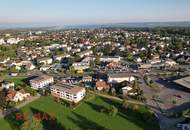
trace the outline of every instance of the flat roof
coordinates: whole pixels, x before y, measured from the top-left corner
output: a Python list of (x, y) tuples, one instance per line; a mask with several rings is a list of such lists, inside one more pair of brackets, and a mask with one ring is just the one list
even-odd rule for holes
[(118, 72), (116, 73), (108, 73), (108, 77), (114, 78), (118, 78), (131, 77), (131, 76), (132, 75), (127, 72)]
[(190, 76), (186, 77), (173, 81), (176, 83), (190, 89)]
[(30, 80), (31, 81), (40, 82), (54, 77), (46, 75), (42, 75), (40, 76)]
[(62, 83), (57, 83), (59, 84), (52, 85), (51, 88), (59, 89), (61, 91), (68, 92), (69, 93), (76, 94), (81, 91), (85, 89), (85, 88), (80, 87), (75, 85), (66, 84)]

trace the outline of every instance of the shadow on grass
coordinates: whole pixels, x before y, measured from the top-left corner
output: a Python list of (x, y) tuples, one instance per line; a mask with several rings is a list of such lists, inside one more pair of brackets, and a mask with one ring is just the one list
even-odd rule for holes
[(78, 126), (81, 130), (108, 130), (108, 129), (94, 122), (87, 119), (87, 118), (83, 116), (73, 112), (74, 116), (78, 119), (76, 119), (72, 117), (68, 117), (68, 119)]
[[(35, 117), (40, 119), (43, 126), (44, 130), (53, 130), (51, 129), (58, 130), (66, 130), (66, 129), (62, 124), (58, 122), (54, 115), (51, 112), (51, 115), (47, 113), (40, 111), (34, 108), (30, 108), (32, 112), (33, 113), (24, 113), (21, 111), (15, 108), (11, 108), (16, 112), (14, 112), (8, 115), (3, 119), (7, 122), (8, 122), (12, 130), (20, 130), (23, 123), (24, 123), (25, 119), (32, 118), (32, 116), (36, 116)], [(39, 116), (40, 113), (40, 118)]]
[(53, 130), (51, 129), (58, 130), (66, 130), (66, 128), (59, 122), (58, 121), (55, 116), (57, 115), (51, 115), (45, 112), (38, 110), (34, 108), (30, 108), (32, 112), (33, 115), (39, 116), (40, 113), (40, 115), (41, 123), (42, 123), (44, 130)]
[[(153, 130), (151, 129), (159, 130), (158, 121), (157, 123), (155, 118), (155, 122), (149, 122), (143, 117), (147, 114), (145, 113), (140, 111), (141, 107), (140, 106), (138, 110), (133, 110), (131, 105), (128, 109), (126, 109), (122, 107), (122, 103), (106, 98), (102, 97), (100, 97), (103, 101), (111, 106), (112, 105), (113, 105), (118, 108), (118, 116), (119, 116), (129, 121), (134, 123), (134, 124), (138, 126), (144, 130)], [(95, 110), (97, 108), (100, 107), (102, 106), (96, 106), (96, 108), (94, 107)], [(93, 108), (92, 105), (91, 107)]]
[(23, 112), (15, 108), (11, 108), (14, 109), (15, 112), (13, 112), (4, 117), (4, 120), (9, 123), (10, 126), (12, 130), (20, 130), (20, 128), (23, 123), (24, 122), (23, 117), (19, 117), (18, 119), (17, 115), (19, 114), (23, 114), (21, 113)]
[(36, 78), (38, 76), (33, 76), (26, 78), (22, 79), (22, 83), (23, 82), (26, 84), (31, 84), (28, 82), (32, 79)]
[(101, 113), (105, 112), (103, 113), (108, 113), (108, 108), (107, 108), (103, 106), (98, 105), (90, 102), (86, 102), (86, 104), (87, 104), (94, 110), (98, 112), (103, 112)]

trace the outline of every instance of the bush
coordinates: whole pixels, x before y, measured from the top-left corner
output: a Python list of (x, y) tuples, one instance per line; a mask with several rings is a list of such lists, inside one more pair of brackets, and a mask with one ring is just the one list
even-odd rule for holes
[(111, 106), (111, 108), (109, 114), (109, 115), (113, 116), (116, 116), (118, 112), (118, 110), (115, 106)]
[(132, 106), (132, 110), (134, 111), (138, 111), (139, 109), (139, 105), (135, 104)]
[(143, 113), (142, 115), (142, 119), (147, 122), (149, 123), (153, 123), (155, 120), (153, 112), (148, 111), (148, 112)]
[(126, 100), (124, 100), (122, 104), (122, 107), (126, 109), (129, 107), (128, 101)]
[(31, 88), (27, 86), (28, 87), (23, 87), (24, 90), (29, 93), (33, 96), (36, 96), (37, 92)]
[(85, 103), (86, 102), (90, 101), (96, 98), (96, 95), (92, 93), (87, 93), (84, 99)]

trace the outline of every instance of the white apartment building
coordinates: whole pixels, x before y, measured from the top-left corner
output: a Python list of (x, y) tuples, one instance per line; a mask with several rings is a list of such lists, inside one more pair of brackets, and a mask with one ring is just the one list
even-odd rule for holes
[(78, 55), (82, 58), (86, 56), (89, 56), (94, 53), (93, 52), (92, 50), (85, 50), (87, 51), (80, 52)]
[(9, 38), (8, 40), (7, 38), (7, 43), (10, 44), (16, 44), (24, 39), (16, 38)]
[(100, 58), (100, 61), (103, 62), (119, 62), (121, 59), (121, 57), (117, 56), (109, 57), (111, 56), (104, 56)]
[(88, 69), (90, 67), (90, 63), (88, 62), (76, 62), (72, 64), (72, 65), (75, 71), (76, 70), (81, 70)]
[(5, 39), (0, 39), (0, 45), (7, 43), (3, 40)]
[(112, 74), (108, 74), (108, 83), (119, 83), (125, 81), (131, 82), (135, 80), (135, 77), (130, 75), (127, 73), (110, 73)]
[(31, 86), (31, 88), (35, 89), (36, 90), (41, 89), (39, 88), (43, 88), (53, 83), (54, 82), (54, 78), (51, 76), (44, 75), (40, 76), (29, 81)]
[(50, 87), (51, 93), (52, 95), (71, 102), (77, 103), (82, 100), (85, 96), (86, 91), (85, 88), (80, 87), (78, 86), (66, 84), (61, 83), (51, 86)]
[(40, 59), (39, 58), (38, 63), (46, 65), (52, 64), (53, 63), (53, 59), (51, 58), (41, 58), (43, 59)]

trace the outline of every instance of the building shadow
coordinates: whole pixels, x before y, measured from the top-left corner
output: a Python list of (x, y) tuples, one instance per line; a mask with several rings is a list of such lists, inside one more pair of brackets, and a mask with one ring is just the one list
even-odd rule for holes
[(24, 119), (23, 112), (16, 108), (10, 108), (15, 112), (10, 113), (4, 112), (4, 115), (6, 115), (4, 118), (4, 119), (10, 126), (12, 130), (20, 130), (21, 125), (24, 123)]
[(90, 106), (93, 110), (98, 112), (107, 113), (109, 112), (107, 108), (103, 106), (98, 105), (90, 102), (86, 102), (86, 104)]
[(180, 105), (176, 106), (175, 106), (171, 108), (165, 110), (166, 112), (179, 113), (190, 108), (190, 102), (187, 102)]
[(72, 117), (68, 117), (68, 119), (78, 126), (81, 130), (108, 130), (108, 129), (94, 122), (89, 120), (85, 117), (76, 113), (73, 112), (72, 114), (76, 117), (76, 119)]
[(38, 110), (35, 108), (31, 107), (30, 109), (32, 112), (33, 117), (35, 115), (36, 115), (38, 119), (39, 114), (41, 116), (39, 117), (43, 126), (44, 130), (53, 130), (51, 129), (58, 130), (66, 130), (66, 129), (61, 122), (58, 121), (55, 116), (57, 115), (51, 115), (48, 113)]
[(190, 90), (174, 82), (174, 81), (178, 79), (182, 78), (184, 77), (180, 77), (176, 76), (174, 77), (166, 78), (165, 80), (161, 79), (156, 80), (156, 82), (162, 85), (167, 88), (176, 90), (186, 92), (190, 92)]
[(118, 111), (118, 116), (119, 116), (133, 123), (141, 128), (141, 129), (146, 130), (150, 130), (154, 129), (155, 130), (159, 130), (158, 122), (155, 116), (149, 117), (153, 119), (153, 122), (150, 122), (144, 118), (146, 114), (146, 113), (140, 111), (141, 107), (140, 109), (140, 106), (138, 110), (133, 110), (131, 106), (126, 109), (127, 108), (123, 108), (121, 103), (104, 97), (100, 97), (104, 102), (110, 105), (115, 105), (113, 106), (117, 107)]
[(31, 84), (29, 82), (30, 80), (35, 78), (39, 76), (31, 76), (23, 79), (21, 80), (26, 84)]

